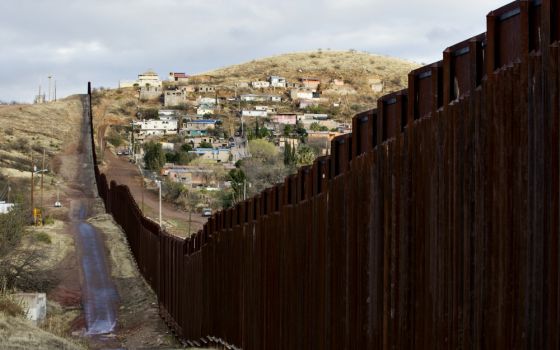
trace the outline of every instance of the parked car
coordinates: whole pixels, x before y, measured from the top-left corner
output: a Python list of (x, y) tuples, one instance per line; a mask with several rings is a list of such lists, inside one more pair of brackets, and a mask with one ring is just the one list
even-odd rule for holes
[(212, 210), (209, 208), (204, 208), (202, 211), (202, 216), (205, 217), (210, 217), (212, 214)]

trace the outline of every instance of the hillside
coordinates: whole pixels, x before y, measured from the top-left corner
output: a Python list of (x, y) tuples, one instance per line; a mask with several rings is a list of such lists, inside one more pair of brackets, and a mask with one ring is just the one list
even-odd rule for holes
[[(277, 75), (284, 77), (290, 82), (296, 82), (303, 77), (311, 77), (320, 79), (322, 93), (333, 101), (341, 101), (342, 113), (349, 117), (360, 110), (374, 108), (377, 98), (389, 92), (407, 88), (407, 73), (420, 66), (415, 63), (401, 59), (351, 50), (349, 51), (319, 51), (292, 53), (269, 57), (218, 69), (194, 76), (190, 79), (194, 83), (206, 83), (230, 88), (241, 82), (249, 82), (257, 80), (266, 80), (268, 76)], [(376, 92), (372, 90), (372, 84), (383, 84), (383, 90)], [(344, 86), (336, 86), (332, 83), (334, 79), (344, 80)]]

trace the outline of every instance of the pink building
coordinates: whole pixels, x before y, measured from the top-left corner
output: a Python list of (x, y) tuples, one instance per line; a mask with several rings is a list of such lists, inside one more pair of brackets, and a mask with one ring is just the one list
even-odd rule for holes
[(278, 114), (273, 116), (272, 119), (274, 123), (288, 125), (296, 125), (298, 117), (298, 114), (292, 113), (287, 113), (283, 114)]

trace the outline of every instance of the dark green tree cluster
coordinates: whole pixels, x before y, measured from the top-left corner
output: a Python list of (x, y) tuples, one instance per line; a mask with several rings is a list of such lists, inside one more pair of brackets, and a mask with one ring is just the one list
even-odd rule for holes
[(248, 134), (248, 138), (249, 140), (258, 139), (262, 139), (267, 138), (271, 136), (271, 133), (267, 128), (260, 126), (258, 120), (255, 122), (255, 126), (254, 130), (249, 130)]
[(317, 122), (313, 122), (310, 126), (310, 130), (315, 131), (329, 131), (329, 128), (320, 124)]
[(287, 166), (292, 166), (296, 164), (296, 148), (292, 144), (287, 142), (284, 148), (284, 164)]
[(159, 119), (159, 114), (158, 109), (154, 108), (147, 108), (149, 109), (144, 109), (139, 111), (140, 115), (140, 119)]
[(213, 148), (213, 145), (210, 143), (206, 141), (202, 141), (201, 143), (200, 141), (199, 148)]
[(145, 153), (144, 158), (145, 166), (148, 170), (157, 171), (161, 170), (164, 165), (166, 161), (166, 156), (161, 144), (150, 141), (144, 145), (144, 149)]

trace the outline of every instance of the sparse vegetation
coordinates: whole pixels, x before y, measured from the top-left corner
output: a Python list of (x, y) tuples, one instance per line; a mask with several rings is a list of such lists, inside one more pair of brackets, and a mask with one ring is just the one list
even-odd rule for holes
[(124, 139), (120, 133), (113, 129), (112, 128), (106, 138), (108, 142), (114, 146), (115, 147), (119, 147), (123, 144), (124, 140)]
[(20, 206), (16, 206), (15, 208), (6, 214), (0, 215), (0, 250), (0, 277), (4, 282), (6, 288), (11, 289), (44, 291), (52, 285), (53, 280), (50, 274), (42, 269), (41, 263), (45, 256), (44, 252), (36, 246), (23, 244), (25, 239), (28, 239), (26, 232), (27, 215), (25, 210)]
[(39, 232), (35, 235), (35, 239), (39, 242), (47, 244), (51, 244), (52, 242), (51, 238), (50, 237), (47, 233), (43, 232)]

